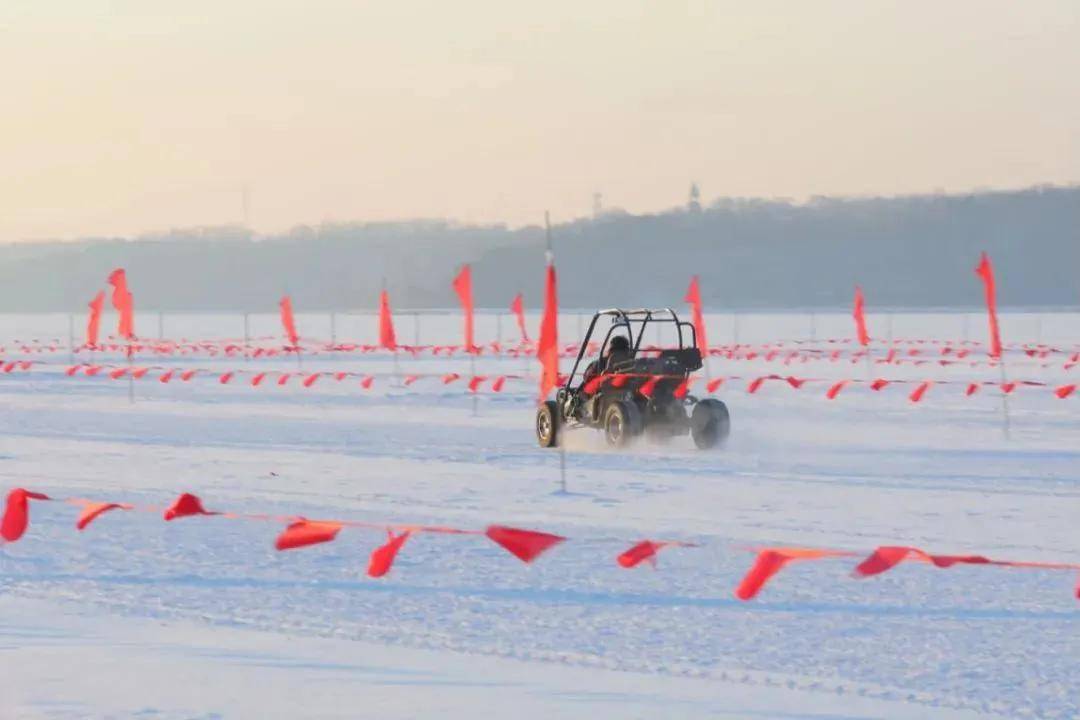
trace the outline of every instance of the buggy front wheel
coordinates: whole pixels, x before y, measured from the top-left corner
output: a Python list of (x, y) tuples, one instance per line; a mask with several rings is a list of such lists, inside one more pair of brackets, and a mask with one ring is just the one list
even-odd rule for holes
[(539, 446), (543, 448), (550, 448), (556, 446), (559, 432), (558, 410), (557, 405), (554, 401), (546, 401), (537, 408), (535, 427), (536, 435)]

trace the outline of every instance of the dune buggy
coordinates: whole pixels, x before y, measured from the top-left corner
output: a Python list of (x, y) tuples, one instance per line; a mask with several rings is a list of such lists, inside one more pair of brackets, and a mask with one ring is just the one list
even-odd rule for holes
[[(704, 366), (693, 325), (680, 319), (672, 309), (607, 309), (595, 314), (582, 341), (573, 369), (553, 401), (545, 401), (537, 410), (535, 429), (540, 447), (555, 447), (565, 428), (584, 427), (602, 430), (609, 446), (623, 447), (639, 436), (645, 435), (657, 441), (689, 433), (698, 449), (709, 449), (721, 444), (730, 434), (730, 418), (726, 404), (714, 398), (696, 398), (688, 392), (690, 374)], [(658, 324), (673, 331), (678, 343), (674, 348), (642, 344), (646, 328)], [(599, 348), (599, 355), (579, 374), (586, 352), (598, 346), (591, 341), (599, 323), (603, 318), (610, 318), (611, 323)]]

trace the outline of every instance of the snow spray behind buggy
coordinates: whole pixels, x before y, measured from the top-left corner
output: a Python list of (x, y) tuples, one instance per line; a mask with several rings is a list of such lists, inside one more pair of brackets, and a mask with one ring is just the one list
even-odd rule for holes
[[(557, 392), (555, 401), (544, 401), (537, 410), (535, 426), (537, 440), (541, 447), (555, 447), (564, 426), (602, 429), (609, 445), (623, 447), (642, 434), (658, 440), (690, 434), (699, 449), (709, 449), (720, 445), (730, 434), (730, 419), (726, 404), (714, 398), (699, 399), (689, 394), (690, 374), (704, 367), (694, 324), (679, 320), (674, 310), (666, 309), (600, 310), (593, 316), (571, 372)], [(678, 346), (669, 348), (642, 348), (642, 340), (650, 323), (671, 324), (676, 331)], [(579, 379), (578, 372), (599, 320), (610, 316), (611, 324), (600, 346), (600, 356), (583, 370)]]

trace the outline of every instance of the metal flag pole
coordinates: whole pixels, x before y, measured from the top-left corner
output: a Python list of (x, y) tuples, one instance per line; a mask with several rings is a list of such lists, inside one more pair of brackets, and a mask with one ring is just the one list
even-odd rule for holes
[(129, 404), (134, 404), (135, 400), (134, 394), (133, 355), (134, 350), (132, 342), (133, 338), (129, 337), (127, 347), (127, 358), (128, 370), (127, 374), (128, 378)]
[(1005, 352), (1003, 350), (999, 358), (999, 363), (1001, 382), (1002, 402), (1003, 424), (1003, 435), (1006, 440), (1011, 440), (1011, 424), (1008, 399), (1009, 395), (1006, 391), (1007, 377), (1005, 363)]
[(71, 313), (68, 314), (68, 335), (69, 365), (74, 365), (74, 355), (75, 351), (74, 338), (74, 315)]
[[(476, 353), (471, 349), (468, 350), (470, 357), (470, 381), (472, 382), (476, 377), (476, 366), (475, 361)], [(478, 391), (474, 389), (472, 393), (472, 417), (478, 417)]]
[[(476, 361), (477, 349), (474, 347), (466, 347), (466, 351), (469, 355), (470, 363), (470, 374), (471, 382), (475, 382), (476, 374)], [(471, 394), (471, 409), (472, 417), (478, 417), (478, 385)]]

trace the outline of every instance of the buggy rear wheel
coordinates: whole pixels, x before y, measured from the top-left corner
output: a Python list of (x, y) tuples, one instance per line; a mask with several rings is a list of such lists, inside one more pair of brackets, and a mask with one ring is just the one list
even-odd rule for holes
[(730, 434), (730, 417), (727, 407), (722, 401), (712, 398), (707, 398), (698, 402), (694, 407), (691, 415), (690, 424), (691, 435), (697, 448), (705, 450), (713, 448), (723, 443)]
[(553, 447), (557, 444), (559, 427), (557, 404), (553, 401), (546, 401), (537, 409), (535, 429), (539, 446), (543, 448)]
[(615, 401), (609, 405), (604, 415), (603, 429), (607, 443), (613, 447), (624, 447), (636, 436), (641, 432), (642, 424), (641, 415), (637, 406), (630, 402), (624, 401)]

